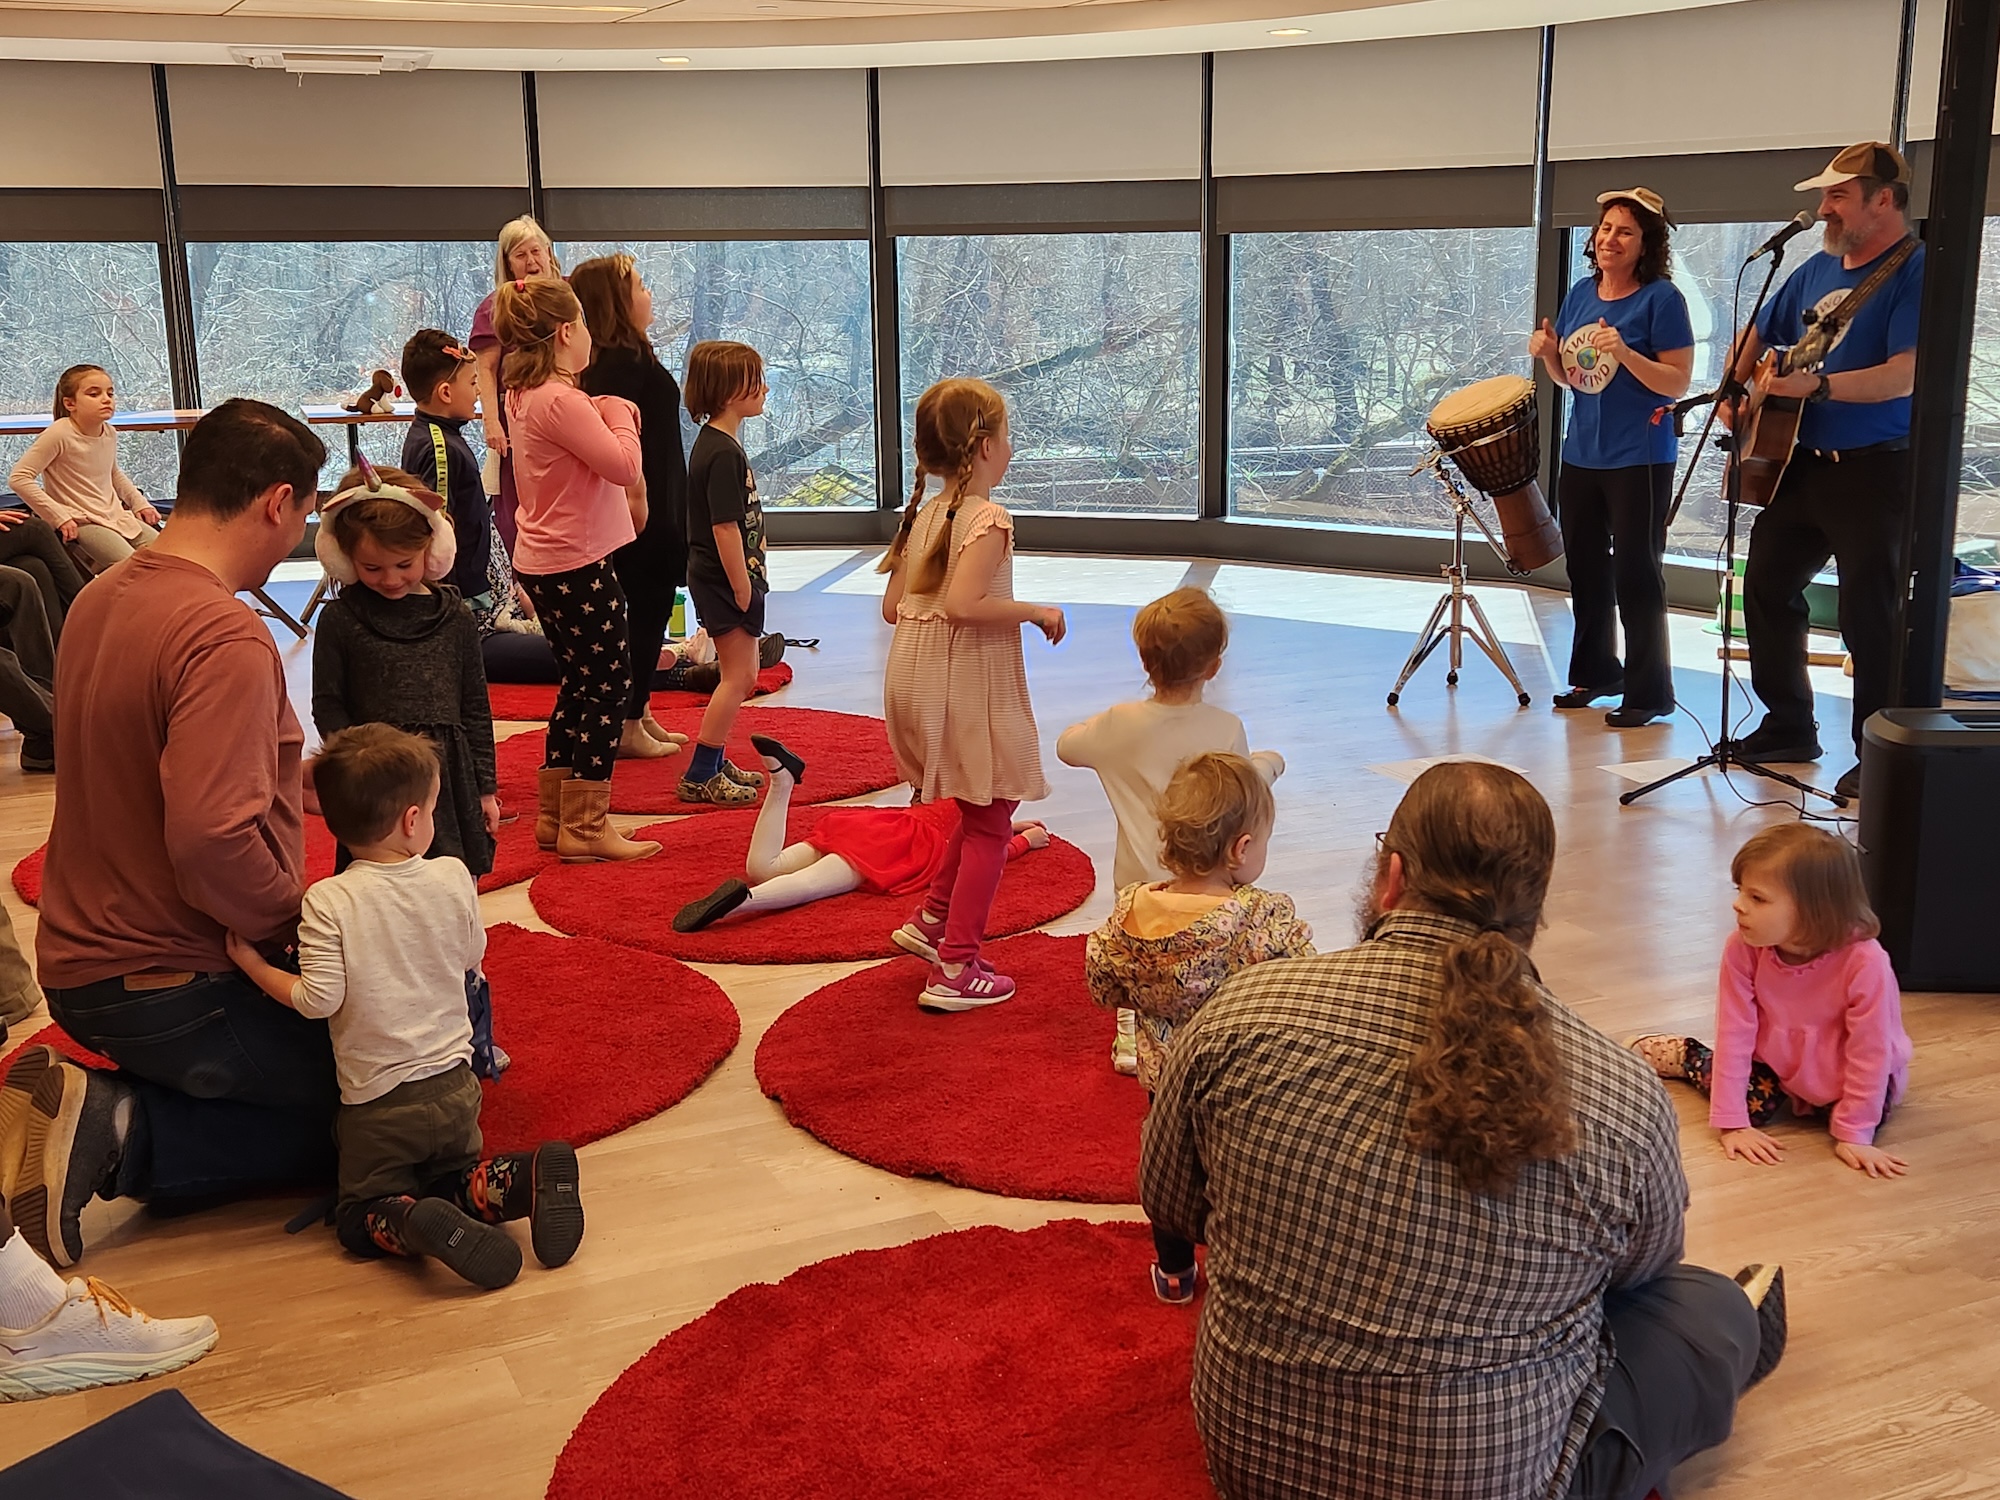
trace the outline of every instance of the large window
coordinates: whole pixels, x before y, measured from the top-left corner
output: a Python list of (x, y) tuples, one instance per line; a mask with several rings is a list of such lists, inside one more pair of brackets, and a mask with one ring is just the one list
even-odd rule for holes
[(1003, 488), (1007, 505), (1018, 510), (1192, 516), (1198, 511), (1199, 245), (1194, 233), (923, 236), (898, 240), (902, 382), (906, 436), (921, 392), (940, 378), (972, 375), (992, 382), (1007, 399), (1015, 457)]
[[(99, 362), (113, 376), (122, 410), (172, 407), (158, 250), (152, 243), (44, 243), (0, 243), (0, 363), (0, 411), (52, 419), (54, 387), (61, 372), (72, 364)], [(177, 470), (177, 449), (172, 434), (122, 434), (118, 453), (121, 465), (153, 498), (172, 498)], [(33, 438), (0, 436), (0, 481)]]
[(1233, 239), (1230, 484), (1233, 511), (1240, 515), (1400, 529), (1441, 528), (1449, 517), (1432, 478), (1409, 472), (1431, 449), (1424, 418), (1441, 397), (1475, 381), (1499, 374), (1525, 374), (1534, 289), (1534, 236), (1528, 228), (1306, 232), (1238, 235)]
[[(467, 337), (476, 307), (493, 288), (490, 242), (194, 243), (187, 248), (203, 399), (211, 406), (231, 397), (257, 397), (295, 412), (301, 404), (333, 402), (365, 385), (376, 367), (397, 373), (403, 344), (419, 328), (429, 326)], [(320, 429), (330, 454), (321, 482), (331, 487), (348, 464), (344, 429)], [(387, 423), (370, 431), (365, 443), (374, 458), (388, 462), (401, 452), (402, 429)]]
[(1970, 376), (1965, 417), (1962, 481), (1957, 524), (1960, 555), (1969, 561), (1989, 566), (2000, 564), (2000, 218), (1987, 218), (1982, 241)]
[(629, 250), (654, 299), (652, 336), (658, 356), (679, 378), (685, 371), (687, 349), (700, 340), (727, 339), (749, 343), (763, 355), (770, 391), (764, 416), (746, 425), (743, 439), (756, 467), (761, 498), (770, 507), (872, 507), (876, 502), (873, 372), (868, 247), (865, 241), (570, 243), (559, 248), (566, 269), (594, 256)]

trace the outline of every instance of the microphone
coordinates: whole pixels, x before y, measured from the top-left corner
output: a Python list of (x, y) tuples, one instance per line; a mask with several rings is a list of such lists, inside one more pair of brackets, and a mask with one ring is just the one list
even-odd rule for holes
[(1794, 218), (1760, 245), (1746, 260), (1747, 265), (1768, 254), (1776, 254), (1794, 237), (1817, 226), (1818, 220), (1810, 210), (1801, 210)]

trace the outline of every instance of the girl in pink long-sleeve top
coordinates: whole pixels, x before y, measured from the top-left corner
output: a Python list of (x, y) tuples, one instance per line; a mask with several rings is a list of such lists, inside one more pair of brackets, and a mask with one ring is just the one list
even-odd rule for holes
[(1875, 939), (1880, 925), (1867, 901), (1855, 852), (1845, 841), (1804, 823), (1768, 828), (1747, 842), (1732, 861), (1737, 929), (1726, 942), (1721, 967), (1714, 1049), (1691, 1037), (1644, 1035), (1628, 1043), (1661, 1077), (1688, 1081), (1711, 1100), (1710, 1119), (1728, 1156), (1765, 1164), (1779, 1163), (1784, 1146), (1764, 1130), (1787, 1102), (1800, 1117), (1827, 1110), (1836, 1156), (1849, 1166), (1875, 1177), (1901, 1176), (1907, 1163), (1874, 1144), (1877, 1130), (1905, 1090), (1913, 1046), (1902, 1025), (1899, 987), (1886, 953)]
[(572, 289), (558, 279), (504, 283), (495, 294), (494, 325), (509, 349), (501, 368), (518, 502), (513, 562), (519, 582), (531, 598), (561, 673), (539, 781), (536, 841), (568, 862), (640, 858), (659, 851), (659, 843), (627, 840), (607, 821), (612, 773), (630, 687), (627, 610), (610, 555), (634, 539), (645, 509), (638, 413), (631, 401), (611, 396), (588, 397), (576, 385), (576, 375), (589, 364), (592, 343)]

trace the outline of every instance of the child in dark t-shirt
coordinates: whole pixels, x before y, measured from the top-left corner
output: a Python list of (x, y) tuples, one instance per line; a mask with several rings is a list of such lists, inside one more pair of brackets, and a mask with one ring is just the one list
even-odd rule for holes
[(741, 422), (763, 412), (767, 391), (761, 357), (748, 344), (703, 340), (690, 351), (684, 384), (686, 408), (702, 425), (688, 458), (688, 589), (699, 618), (716, 647), (722, 681), (709, 700), (688, 770), (677, 789), (680, 801), (741, 805), (755, 803), (764, 776), (732, 765), (723, 752), (738, 710), (754, 689), (768, 588), (763, 517), (754, 474), (740, 441)]
[(456, 559), (447, 578), (470, 603), (488, 594), (491, 508), (481, 480), (479, 463), (462, 432), (474, 413), (477, 396), (474, 378), (476, 363), (467, 346), (441, 330), (421, 329), (404, 346), (401, 363), (402, 382), (418, 409), (406, 433), (401, 467), (445, 500), (456, 541)]

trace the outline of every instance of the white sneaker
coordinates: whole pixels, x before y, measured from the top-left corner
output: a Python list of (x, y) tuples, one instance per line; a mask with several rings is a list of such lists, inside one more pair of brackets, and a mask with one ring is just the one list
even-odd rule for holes
[(27, 1330), (0, 1329), (0, 1401), (22, 1401), (137, 1380), (178, 1370), (200, 1359), (217, 1343), (218, 1329), (211, 1318), (154, 1319), (135, 1308), (117, 1292), (95, 1278), (69, 1281), (67, 1298), (46, 1318)]

